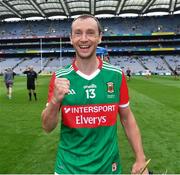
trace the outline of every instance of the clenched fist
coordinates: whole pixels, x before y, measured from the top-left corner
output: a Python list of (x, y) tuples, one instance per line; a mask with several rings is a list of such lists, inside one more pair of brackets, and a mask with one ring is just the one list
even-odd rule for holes
[(60, 103), (63, 99), (66, 93), (67, 94), (69, 93), (70, 81), (68, 79), (64, 78), (56, 78), (54, 84), (54, 88), (53, 101), (56, 103)]

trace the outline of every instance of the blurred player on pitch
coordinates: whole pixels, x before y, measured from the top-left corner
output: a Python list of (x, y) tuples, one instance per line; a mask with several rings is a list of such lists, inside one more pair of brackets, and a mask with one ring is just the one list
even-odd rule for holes
[(4, 77), (4, 81), (6, 86), (7, 92), (7, 96), (10, 100), (12, 97), (12, 89), (13, 85), (14, 77), (16, 74), (17, 73), (13, 72), (12, 68), (9, 68), (5, 70)]

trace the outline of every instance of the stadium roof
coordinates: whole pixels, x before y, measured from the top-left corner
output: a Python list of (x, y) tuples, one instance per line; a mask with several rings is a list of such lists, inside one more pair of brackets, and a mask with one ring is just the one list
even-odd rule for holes
[(84, 14), (82, 13), (87, 13), (95, 15), (106, 14), (111, 14), (115, 16), (118, 16), (122, 14), (133, 13), (140, 15), (143, 15), (152, 12), (166, 12), (170, 14), (180, 10), (180, 0), (0, 0), (0, 21), (4, 20), (8, 18), (16, 18), (25, 19), (31, 17), (37, 17), (48, 18), (54, 16), (71, 17), (75, 15)]

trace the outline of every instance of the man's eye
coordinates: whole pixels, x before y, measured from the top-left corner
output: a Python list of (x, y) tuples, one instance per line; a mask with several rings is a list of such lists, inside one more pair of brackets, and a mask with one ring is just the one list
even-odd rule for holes
[(81, 35), (81, 32), (75, 32), (74, 35), (79, 36)]
[(93, 32), (89, 32), (88, 31), (87, 35), (91, 36), (96, 34)]

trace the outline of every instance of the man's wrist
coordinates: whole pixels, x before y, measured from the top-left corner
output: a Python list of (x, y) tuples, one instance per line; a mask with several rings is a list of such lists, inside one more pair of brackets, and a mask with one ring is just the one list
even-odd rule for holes
[(51, 102), (53, 105), (54, 106), (58, 106), (59, 108), (60, 104), (61, 103), (56, 100), (57, 99), (52, 98)]
[(141, 162), (145, 162), (146, 160), (146, 159), (145, 155), (140, 156), (136, 157), (136, 161)]

